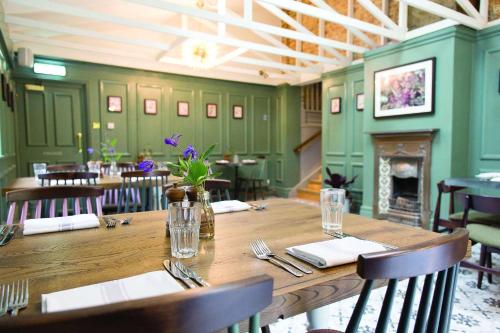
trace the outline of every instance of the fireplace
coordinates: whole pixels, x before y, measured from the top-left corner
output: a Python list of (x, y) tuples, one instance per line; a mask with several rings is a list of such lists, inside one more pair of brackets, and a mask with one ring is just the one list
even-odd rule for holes
[(432, 140), (435, 130), (421, 130), (423, 131), (400, 132), (383, 132), (371, 133), (375, 149), (375, 170), (373, 211), (375, 217), (389, 220), (395, 222), (421, 227), (428, 227), (430, 220), (430, 173)]

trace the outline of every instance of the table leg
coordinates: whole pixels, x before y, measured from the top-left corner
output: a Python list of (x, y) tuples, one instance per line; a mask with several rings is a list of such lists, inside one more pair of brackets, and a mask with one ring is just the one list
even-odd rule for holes
[(234, 200), (239, 200), (239, 178), (238, 180), (239, 174), (239, 170), (238, 172), (239, 167), (237, 164), (235, 167), (235, 181), (234, 196)]

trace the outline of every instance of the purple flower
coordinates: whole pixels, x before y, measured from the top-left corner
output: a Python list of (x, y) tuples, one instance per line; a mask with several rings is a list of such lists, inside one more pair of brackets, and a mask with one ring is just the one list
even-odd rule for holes
[(140, 162), (138, 166), (139, 169), (144, 171), (145, 172), (151, 172), (154, 168), (154, 161), (150, 160), (145, 160), (141, 162)]
[(190, 156), (192, 159), (196, 159), (198, 155), (198, 153), (190, 143), (186, 148), (183, 153), (184, 158), (188, 159)]
[(108, 153), (112, 154), (115, 153), (115, 148), (111, 147), (109, 148), (108, 149)]
[(94, 149), (92, 147), (88, 147), (87, 149), (87, 153), (91, 155), (94, 153)]
[(173, 134), (172, 136), (164, 139), (164, 143), (171, 146), (176, 147), (178, 146), (181, 135), (182, 134)]

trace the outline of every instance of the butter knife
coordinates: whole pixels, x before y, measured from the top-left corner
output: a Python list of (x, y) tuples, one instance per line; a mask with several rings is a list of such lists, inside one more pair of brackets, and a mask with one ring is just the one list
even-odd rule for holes
[(196, 288), (197, 288), (197, 285), (192, 281), (191, 281), (189, 277), (183, 273), (174, 265), (172, 263), (170, 260), (164, 260), (163, 264), (166, 270), (173, 276), (178, 279), (182, 280), (187, 287), (191, 289)]
[(16, 228), (16, 226), (11, 226), (10, 229), (8, 229), (6, 233), (0, 242), (0, 246), (3, 246), (7, 244), (14, 236)]
[(178, 261), (175, 264), (181, 271), (202, 286), (206, 287), (210, 287), (210, 284), (205, 281), (200, 275), (182, 263)]

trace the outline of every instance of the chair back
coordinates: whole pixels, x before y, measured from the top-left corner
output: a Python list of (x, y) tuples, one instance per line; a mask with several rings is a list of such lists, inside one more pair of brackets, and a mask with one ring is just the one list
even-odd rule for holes
[[(117, 164), (117, 168), (120, 173), (125, 172), (135, 171), (136, 167), (134, 163), (132, 162), (118, 162)], [(110, 169), (111, 163), (102, 163), (101, 168), (103, 175), (110, 175)]]
[[(408, 332), (413, 303), (416, 295), (418, 276), (425, 276), (424, 283), (418, 308), (413, 332), (448, 332), (452, 309), (458, 269), (461, 260), (465, 257), (468, 244), (468, 232), (462, 228), (456, 228), (452, 233), (424, 243), (389, 251), (360, 255), (357, 264), (357, 272), (359, 276), (366, 280), (345, 333), (352, 333), (357, 332), (361, 319), (375, 281), (379, 279), (389, 279), (387, 290), (382, 305), (375, 332), (387, 332), (391, 310), (395, 297), (398, 280), (410, 278), (408, 284), (398, 325), (397, 332)], [(435, 284), (433, 279), (436, 272), (437, 278)]]
[(229, 192), (230, 184), (231, 186), (231, 182), (230, 180), (222, 179), (208, 179), (210, 180), (206, 180), (204, 186), (206, 191), (210, 192), (212, 197), (217, 199), (212, 201), (214, 201), (231, 200)]
[[(465, 193), (457, 193), (457, 198), (458, 202), (462, 204), (464, 207), (463, 221), (462, 219), (463, 226), (466, 226), (468, 222), (468, 218), (470, 210), (472, 210), (484, 213), (495, 215), (500, 215), (500, 198), (481, 195), (477, 195)], [(473, 223), (477, 223), (476, 221)], [(484, 224), (485, 222), (481, 222)]]
[(7, 220), (7, 224), (12, 224), (17, 217), (20, 224), (23, 224), (27, 218), (36, 218), (53, 217), (57, 216), (60, 212), (62, 216), (75, 215), (86, 213), (90, 214), (94, 213), (99, 216), (102, 216), (101, 197), (104, 192), (103, 188), (91, 186), (54, 186), (31, 189), (24, 189), (7, 192), (6, 199), (9, 204), (9, 208)]
[(59, 172), (83, 172), (87, 171), (87, 167), (85, 165), (81, 164), (58, 164), (54, 165), (48, 165), (46, 169), (48, 173)]
[(453, 229), (462, 225), (453, 220), (441, 218), (441, 209), (443, 194), (450, 194), (449, 203), (448, 215), (455, 213), (455, 192), (460, 191), (466, 187), (452, 186), (447, 186), (443, 180), (437, 184), (438, 190), (438, 196), (434, 213), (433, 231), (438, 233), (440, 225), (449, 229)]
[(255, 169), (255, 173), (253, 176), (254, 179), (261, 180), (266, 180), (267, 178), (267, 159), (265, 158), (260, 157), (256, 159), (257, 165)]
[(56, 172), (54, 173), (39, 174), (38, 177), (42, 182), (42, 186), (59, 185), (97, 185), (98, 173), (88, 172)]
[(138, 171), (123, 172), (121, 175), (122, 183), (118, 196), (118, 213), (134, 211), (134, 212), (141, 211), (157, 210), (164, 209), (162, 197), (162, 192), (163, 186), (167, 184), (170, 171), (166, 170), (154, 170), (150, 172)]
[(183, 333), (195, 332), (200, 333), (216, 332), (228, 327), (228, 332), (233, 333), (239, 332), (238, 323), (249, 318), (249, 332), (255, 333), (260, 331), (260, 317), (258, 313), (272, 303), (273, 279), (266, 275), (255, 277), (209, 288), (198, 288), (162, 296), (78, 310), (40, 315), (25, 315), (0, 321), (0, 331), (4, 333), (22, 332), (27, 333), (41, 332), (64, 333), (112, 332), (131, 333), (139, 332), (158, 333), (170, 332)]

